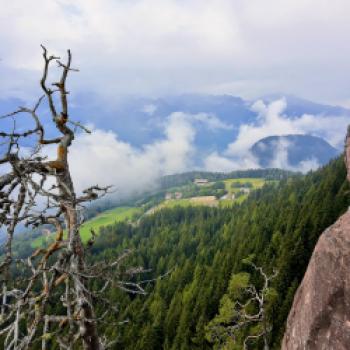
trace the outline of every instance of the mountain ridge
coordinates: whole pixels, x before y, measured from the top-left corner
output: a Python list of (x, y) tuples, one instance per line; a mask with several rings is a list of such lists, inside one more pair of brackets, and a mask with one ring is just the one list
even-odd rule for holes
[(318, 165), (323, 165), (327, 163), (332, 159), (339, 155), (340, 152), (323, 139), (316, 136), (305, 134), (290, 134), (286, 135), (272, 135), (259, 140), (250, 149), (253, 155), (257, 158), (259, 165), (265, 168), (274, 165), (274, 161), (279, 157), (285, 157), (284, 161), (288, 163), (292, 167), (300, 167), (301, 163), (309, 161), (316, 161)]

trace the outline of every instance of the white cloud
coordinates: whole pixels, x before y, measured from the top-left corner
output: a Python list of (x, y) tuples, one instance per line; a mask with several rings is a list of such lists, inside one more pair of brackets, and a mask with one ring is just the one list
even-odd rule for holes
[(286, 169), (294, 171), (298, 171), (304, 173), (308, 172), (308, 171), (317, 169), (320, 165), (317, 160), (313, 157), (306, 160), (300, 161), (298, 165), (292, 165), (289, 163), (288, 156), (289, 147), (291, 147), (293, 143), (283, 138), (276, 141), (274, 146), (275, 148), (274, 158), (270, 162), (268, 166), (270, 168), (275, 168)]
[(191, 116), (193, 120), (198, 121), (204, 124), (211, 130), (216, 130), (220, 129), (229, 130), (233, 129), (233, 125), (222, 122), (217, 116), (209, 114), (203, 113), (198, 113), (200, 114), (193, 115)]
[(143, 146), (140, 150), (121, 140), (113, 131), (94, 130), (92, 134), (79, 134), (70, 150), (69, 158), (73, 179), (78, 187), (78, 191), (97, 183), (101, 185), (114, 185), (117, 190), (117, 195), (123, 196), (132, 192), (154, 187), (157, 178), (163, 175), (186, 171), (191, 165), (191, 159), (193, 152), (193, 142), (195, 134), (194, 128), (188, 120), (188, 116), (182, 113), (174, 113), (169, 116), (164, 138), (151, 144)]
[(229, 172), (234, 170), (255, 169), (260, 168), (260, 167), (257, 161), (253, 156), (253, 155), (248, 152), (244, 154), (244, 156), (233, 158), (221, 155), (216, 152), (213, 152), (207, 156), (204, 160), (204, 169), (208, 171), (219, 172)]
[[(158, 178), (164, 175), (184, 172), (193, 169), (195, 165), (194, 157), (196, 150), (194, 144), (196, 130), (195, 123), (199, 122), (213, 129), (229, 127), (214, 116), (203, 114), (191, 114), (180, 112), (175, 112), (168, 116), (164, 124), (164, 137), (149, 144), (146, 144), (139, 148), (133, 146), (129, 143), (121, 140), (115, 132), (97, 129), (92, 125), (87, 126), (92, 130), (92, 134), (77, 134), (69, 153), (70, 168), (75, 185), (78, 192), (94, 184), (104, 185), (113, 185), (117, 190), (116, 195), (121, 197), (155, 187)], [(48, 146), (42, 150), (49, 160), (55, 157), (55, 146)]]
[(225, 153), (230, 156), (236, 157), (246, 153), (255, 142), (265, 137), (275, 135), (302, 134), (310, 134), (324, 138), (335, 147), (339, 148), (343, 145), (344, 132), (349, 121), (349, 117), (335, 116), (314, 115), (304, 114), (297, 118), (288, 118), (284, 113), (286, 106), (286, 99), (280, 99), (267, 104), (260, 100), (256, 101), (252, 106), (252, 110), (258, 114), (258, 119), (257, 123), (249, 124), (245, 124), (240, 127), (237, 139), (233, 143), (229, 144)]
[[(311, 134), (325, 139), (332, 145), (340, 150), (343, 146), (344, 132), (349, 122), (349, 117), (335, 116), (313, 115), (305, 114), (295, 118), (290, 118), (285, 115), (286, 103), (286, 99), (280, 99), (267, 104), (260, 100), (256, 101), (252, 106), (252, 110), (258, 114), (258, 118), (256, 123), (248, 124), (243, 124), (240, 128), (237, 138), (231, 143), (227, 147), (224, 153), (220, 155), (215, 151), (205, 159), (204, 165), (207, 170), (216, 171), (227, 171), (239, 169), (258, 168), (260, 167), (257, 161), (251, 153), (250, 148), (258, 141), (268, 136), (296, 134)], [(281, 140), (276, 146), (275, 158), (271, 160), (269, 167), (281, 168), (304, 172), (319, 167), (317, 160), (313, 158), (302, 162), (297, 166), (292, 166), (288, 161), (288, 147), (290, 146), (286, 140)]]
[[(112, 131), (101, 130), (90, 126), (94, 130), (92, 134), (77, 134), (69, 154), (71, 171), (78, 192), (94, 184), (107, 185), (114, 185), (117, 190), (117, 195), (121, 196), (154, 187), (158, 178), (163, 175), (189, 171), (195, 167), (195, 147), (196, 123), (202, 123), (211, 129), (232, 127), (221, 122), (216, 116), (204, 114), (191, 114), (180, 112), (176, 112), (169, 115), (164, 124), (164, 137), (138, 148), (120, 139), (118, 135)], [(226, 150), (222, 155), (215, 150), (203, 159), (203, 168), (210, 171), (230, 171), (240, 169), (259, 168), (258, 162), (249, 151), (250, 147), (261, 138), (273, 135), (284, 135), (294, 133), (313, 133), (324, 137), (335, 144), (341, 143), (347, 122), (346, 118), (338, 117), (303, 115), (292, 120), (283, 114), (287, 104), (283, 98), (267, 104), (259, 100), (253, 104), (252, 109), (259, 115), (257, 123), (242, 125), (235, 141), (228, 145)], [(270, 167), (284, 168), (293, 170), (306, 171), (317, 168), (319, 165), (315, 159), (308, 159), (302, 162), (295, 168), (288, 163), (287, 151), (290, 144), (284, 140), (275, 146), (277, 150), (275, 157), (271, 160)], [(49, 159), (53, 159), (55, 152), (55, 147), (51, 146), (44, 149)]]
[[(42, 65), (39, 44), (43, 43), (62, 55), (67, 47), (73, 50), (75, 64), (81, 68), (80, 76), (72, 78), (72, 86), (79, 90), (92, 90), (100, 95), (112, 97), (118, 94), (149, 94), (154, 95), (202, 91), (239, 94), (249, 96), (282, 91), (321, 101), (345, 101), (349, 99), (348, 88), (350, 65), (350, 44), (347, 36), (350, 30), (350, 3), (346, 0), (250, 0), (209, 0), (205, 1), (195, 0), (127, 0), (123, 1), (107, 0), (50, 0), (32, 0), (30, 6), (24, 7), (22, 0), (3, 1), (0, 16), (0, 33), (1, 49), (0, 75), (11, 73), (12, 78), (0, 81), (0, 93), (30, 91), (36, 87), (37, 77)], [(24, 89), (24, 76), (31, 79)]]
[[(159, 176), (187, 171), (195, 167), (194, 156), (196, 152), (195, 146), (196, 122), (204, 123), (207, 127), (216, 128), (230, 128), (230, 125), (222, 124), (216, 116), (201, 114), (189, 114), (181, 112), (175, 112), (168, 117), (164, 126), (164, 137), (140, 148), (134, 147), (130, 144), (121, 140), (118, 135), (111, 131), (95, 129), (91, 135), (85, 134), (78, 134), (69, 153), (72, 174), (78, 191), (97, 183), (101, 185), (113, 184), (117, 190), (117, 194), (121, 196), (154, 187)], [(257, 141), (266, 136), (313, 132), (333, 140), (336, 144), (342, 140), (347, 118), (304, 115), (294, 119), (289, 119), (283, 113), (286, 106), (286, 100), (282, 99), (266, 104), (258, 100), (251, 108), (259, 114), (258, 123), (242, 125), (237, 138), (233, 143), (229, 144), (225, 153), (220, 155), (216, 150), (203, 159), (203, 168), (210, 171), (230, 171), (240, 169), (259, 168), (258, 162), (249, 151), (250, 147)], [(284, 140), (276, 146), (277, 151), (269, 166), (305, 172), (320, 166), (315, 159), (309, 159), (294, 167), (289, 164), (287, 156), (289, 144)]]
[(154, 114), (157, 109), (157, 106), (153, 104), (147, 104), (146, 106), (145, 104), (141, 110), (143, 112), (151, 116)]
[(311, 170), (315, 170), (321, 166), (315, 158), (312, 158), (307, 160), (301, 161), (297, 167), (290, 167), (286, 169), (288, 169), (301, 172), (304, 173), (306, 173)]

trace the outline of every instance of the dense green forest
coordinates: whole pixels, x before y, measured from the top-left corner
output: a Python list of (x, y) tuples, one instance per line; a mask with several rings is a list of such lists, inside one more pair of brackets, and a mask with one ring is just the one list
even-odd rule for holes
[(197, 178), (204, 178), (210, 181), (215, 181), (227, 179), (238, 178), (263, 178), (267, 180), (279, 180), (287, 178), (295, 174), (294, 172), (286, 170), (280, 169), (276, 169), (273, 168), (269, 169), (260, 169), (238, 170), (226, 173), (222, 172), (193, 171), (184, 173), (164, 176), (159, 180), (160, 186), (162, 189), (166, 189), (170, 187), (179, 186), (193, 182)]
[[(268, 183), (260, 189), (253, 191), (244, 203), (225, 208), (193, 207), (178, 207), (160, 210), (153, 215), (145, 216), (138, 224), (123, 222), (110, 226), (102, 227), (95, 243), (89, 250), (88, 257), (92, 262), (111, 261), (127, 249), (134, 251), (124, 266), (141, 266), (150, 271), (139, 275), (140, 280), (156, 280), (145, 283), (146, 295), (129, 294), (115, 286), (106, 290), (105, 298), (118, 310), (99, 323), (100, 330), (116, 342), (111, 348), (117, 349), (148, 350), (243, 349), (242, 338), (257, 331), (256, 325), (247, 326), (238, 334), (237, 343), (225, 346), (225, 333), (221, 343), (213, 341), (211, 325), (218, 324), (224, 329), (231, 324), (227, 313), (227, 305), (231, 305), (236, 294), (233, 286), (248, 278), (258, 288), (261, 284), (261, 279), (252, 266), (246, 263), (247, 258), (270, 275), (274, 269), (279, 272), (272, 282), (273, 296), (266, 307), (267, 320), (272, 329), (267, 338), (272, 349), (279, 349), (285, 323), (296, 289), (301, 281), (313, 249), (320, 234), (346, 210), (349, 204), (349, 185), (345, 180), (346, 175), (343, 159), (339, 158), (323, 168), (304, 176), (295, 176)], [(99, 315), (105, 311), (106, 305), (100, 296), (94, 300)], [(262, 349), (262, 339), (250, 343), (248, 349)], [(51, 348), (56, 350), (57, 344), (51, 343)], [(40, 347), (39, 341), (32, 348)]]
[[(251, 170), (234, 171), (227, 173), (203, 172), (191, 172), (166, 176), (161, 177), (155, 186), (152, 190), (146, 190), (137, 194), (121, 199), (115, 196), (110, 196), (92, 203), (84, 209), (84, 222), (94, 218), (100, 214), (117, 207), (136, 207), (140, 209), (140, 212), (145, 212), (163, 202), (167, 193), (173, 193), (180, 191), (183, 198), (189, 198), (193, 196), (206, 196), (212, 195), (218, 198), (226, 194), (224, 181), (231, 179), (250, 178), (275, 181), (293, 176), (297, 176), (297, 173), (281, 169), (253, 169)], [(17, 229), (19, 234), (17, 234), (12, 246), (16, 256), (23, 257), (28, 255), (33, 248), (31, 243), (36, 239), (42, 236), (42, 227), (26, 229), (23, 225)], [(198, 186), (194, 184), (194, 179), (204, 177), (210, 181), (207, 186)], [(3, 253), (4, 246), (1, 245), (5, 239), (5, 235), (0, 235), (0, 255)], [(241, 182), (236, 182), (237, 188), (246, 187), (247, 183), (242, 186)], [(55, 228), (47, 225), (44, 228), (51, 230)], [(245, 193), (236, 192), (236, 198)], [(248, 188), (253, 188), (253, 185), (248, 183)]]
[[(120, 326), (101, 324), (110, 337), (118, 339), (115, 349), (151, 350), (156, 349), (188, 350), (193, 349), (210, 349), (215, 346), (208, 341), (208, 324), (218, 313), (221, 301), (227, 290), (231, 277), (240, 272), (249, 272), (257, 285), (260, 280), (243, 260), (249, 256), (256, 265), (261, 266), (268, 272), (277, 269), (279, 274), (272, 282), (276, 294), (268, 308), (267, 317), (273, 328), (268, 340), (273, 349), (278, 349), (283, 333), (286, 319), (296, 290), (302, 278), (311, 254), (319, 235), (345, 211), (349, 204), (349, 186), (345, 180), (345, 170), (343, 159), (339, 158), (316, 172), (283, 180), (278, 184), (271, 184), (253, 192), (243, 204), (224, 209), (208, 208), (177, 208), (161, 210), (154, 215), (144, 218), (137, 227), (123, 223), (103, 228), (100, 236), (92, 249), (92, 259), (109, 259), (127, 248), (135, 250), (130, 262), (153, 270), (143, 278), (152, 278), (170, 272), (155, 283), (149, 283), (146, 296), (128, 295), (117, 289), (110, 291), (109, 298), (119, 307), (118, 321), (127, 321)], [(250, 349), (262, 349), (261, 343), (250, 344)]]

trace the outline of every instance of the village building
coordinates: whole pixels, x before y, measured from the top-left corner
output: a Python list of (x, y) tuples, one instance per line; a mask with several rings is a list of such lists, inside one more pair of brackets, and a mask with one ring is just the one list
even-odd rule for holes
[(181, 192), (175, 192), (174, 197), (175, 195), (175, 199), (181, 199), (183, 195)]
[(196, 179), (195, 178), (194, 183), (199, 186), (207, 185), (209, 183), (208, 179)]

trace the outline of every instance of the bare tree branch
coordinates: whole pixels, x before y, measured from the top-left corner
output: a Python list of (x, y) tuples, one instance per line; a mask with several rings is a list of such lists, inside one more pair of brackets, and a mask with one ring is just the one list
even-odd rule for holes
[[(137, 282), (136, 276), (145, 271), (139, 267), (124, 269), (120, 268), (132, 252), (127, 251), (113, 261), (90, 265), (86, 261), (86, 249), (94, 243), (96, 233), (94, 233), (86, 248), (81, 239), (80, 226), (83, 221), (82, 215), (83, 203), (98, 199), (110, 192), (111, 187), (92, 186), (83, 191), (80, 197), (76, 194), (68, 163), (68, 152), (75, 136), (75, 130), (70, 129), (69, 124), (86, 132), (91, 132), (79, 123), (70, 120), (66, 84), (69, 73), (78, 70), (71, 68), (72, 56), (70, 50), (67, 51), (67, 59), (65, 63), (61, 62), (59, 57), (48, 54), (47, 49), (42, 45), (44, 66), (40, 84), (44, 94), (32, 108), (22, 107), (15, 111), (0, 117), (0, 120), (9, 119), (13, 121), (12, 129), (8, 131), (0, 130), (1, 146), (0, 164), (7, 172), (0, 175), (0, 228), (6, 230), (5, 254), (0, 262), (0, 298), (1, 302), (0, 319), (0, 336), (4, 336), (4, 349), (30, 349), (35, 342), (39, 342), (43, 350), (49, 349), (53, 341), (62, 349), (72, 349), (79, 341), (86, 350), (97, 350), (104, 349), (112, 345), (103, 336), (99, 335), (97, 322), (102, 322), (109, 312), (118, 312), (103, 295), (111, 285), (134, 294), (146, 294), (142, 285), (151, 281)], [(14, 258), (12, 246), (16, 227), (21, 223), (33, 228), (48, 225), (54, 228), (56, 233), (54, 241), (46, 248), (41, 247), (26, 259), (19, 260)], [(49, 139), (45, 139), (45, 128), (40, 119), (38, 112), (39, 107), (45, 100), (48, 104), (53, 123), (59, 136)], [(57, 61), (61, 74), (59, 81), (51, 84), (55, 89), (49, 88), (48, 77), (52, 60)], [(34, 123), (33, 128), (17, 131), (16, 121), (23, 114), (30, 116)], [(53, 160), (47, 160), (42, 151), (45, 146), (51, 144), (57, 144), (57, 157)], [(30, 154), (21, 152), (23, 141), (35, 135), (36, 139)], [(93, 305), (97, 302), (103, 304), (108, 311), (98, 316)], [(54, 94), (59, 96), (59, 106), (55, 104)], [(53, 304), (61, 306), (56, 308), (49, 307)], [(23, 331), (23, 320), (26, 326)]]
[[(209, 327), (210, 333), (210, 340), (219, 344), (219, 349), (226, 349), (228, 338), (235, 344), (239, 340), (242, 345), (244, 350), (248, 350), (250, 345), (262, 338), (264, 345), (264, 350), (270, 350), (268, 338), (272, 328), (268, 321), (266, 314), (266, 309), (268, 302), (268, 295), (271, 289), (271, 282), (277, 275), (277, 271), (273, 271), (271, 275), (266, 274), (262, 268), (248, 260), (247, 264), (251, 266), (262, 280), (262, 284), (259, 288), (252, 284), (245, 286), (241, 292), (244, 297), (244, 302), (235, 299), (229, 318), (229, 324), (226, 319), (222, 324), (222, 320), (219, 316), (219, 323), (214, 319)], [(253, 334), (244, 335), (246, 331), (252, 326), (259, 326), (255, 330)], [(242, 333), (244, 336), (242, 341)]]

